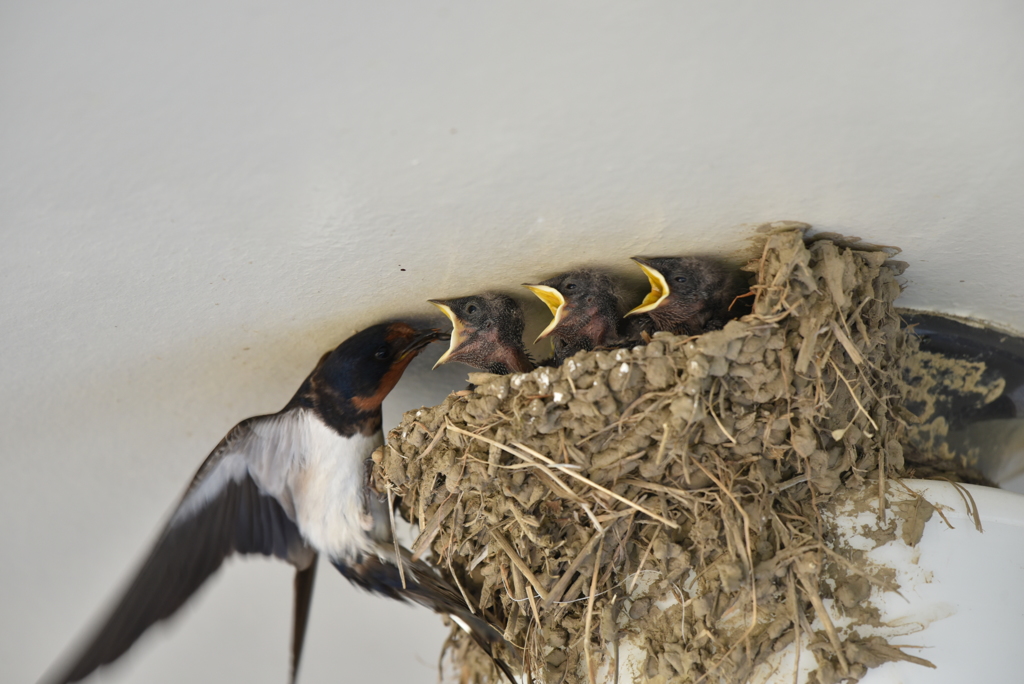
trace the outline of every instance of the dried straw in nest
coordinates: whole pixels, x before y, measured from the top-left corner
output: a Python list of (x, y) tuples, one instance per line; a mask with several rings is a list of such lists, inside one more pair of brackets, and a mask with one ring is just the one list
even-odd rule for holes
[[(743, 682), (765, 656), (803, 636), (812, 635), (819, 682), (858, 677), (875, 664), (908, 656), (879, 639), (836, 630), (820, 598), (833, 590), (823, 577), (865, 581), (855, 565), (830, 546), (830, 527), (822, 509), (840, 489), (870, 490), (880, 523), (886, 520), (886, 480), (904, 471), (902, 441), (907, 425), (896, 410), (908, 388), (900, 381), (904, 358), (915, 348), (893, 308), (902, 266), (885, 252), (857, 249), (828, 238), (805, 243), (802, 231), (790, 229), (766, 236), (762, 256), (747, 268), (754, 273), (754, 314), (692, 339), (657, 333), (649, 345), (579, 354), (560, 367), (507, 376), (470, 375), (476, 391), (452, 394), (442, 405), (408, 413), (375, 456), (374, 485), (401, 497), (400, 512), (421, 530), (413, 550), (416, 557), (426, 554), (453, 580), (473, 608), (483, 612), (520, 651), (531, 678), (539, 682), (592, 681), (617, 668), (615, 643), (626, 631), (641, 635), (647, 653), (634, 677), (648, 681)], [(450, 651), (465, 681), (498, 681), (495, 669), (469, 641), (453, 630)]]

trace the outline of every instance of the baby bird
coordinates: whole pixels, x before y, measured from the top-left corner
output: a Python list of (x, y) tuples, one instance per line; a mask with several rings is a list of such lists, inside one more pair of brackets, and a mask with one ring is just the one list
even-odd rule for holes
[(523, 345), (522, 337), (525, 325), (521, 307), (512, 297), (498, 293), (486, 293), (456, 299), (428, 301), (436, 306), (451, 320), (453, 327), (449, 348), (433, 367), (453, 361), (457, 361), (487, 372), (501, 375), (519, 372), (529, 372), (536, 366)]
[(537, 284), (523, 284), (548, 306), (554, 317), (536, 340), (551, 336), (555, 342), (554, 364), (559, 365), (566, 359), (580, 351), (621, 344), (622, 338), (620, 327), (622, 323), (622, 299), (615, 283), (606, 273), (592, 269), (577, 269), (559, 275)]
[(649, 317), (652, 331), (667, 331), (678, 334), (693, 335), (722, 328), (727, 321), (747, 312), (749, 306), (730, 308), (736, 297), (746, 289), (739, 274), (716, 260), (705, 257), (686, 256), (682, 257), (631, 257), (649, 278), (651, 290), (641, 304), (627, 313), (626, 317), (645, 314)]

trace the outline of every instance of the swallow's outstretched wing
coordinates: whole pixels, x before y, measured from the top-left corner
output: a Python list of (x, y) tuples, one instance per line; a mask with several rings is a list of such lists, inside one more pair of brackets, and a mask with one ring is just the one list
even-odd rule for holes
[(308, 423), (301, 408), (277, 414), (248, 419), (232, 429), (202, 465), (143, 564), (100, 626), (49, 683), (64, 684), (81, 680), (96, 669), (117, 659), (153, 624), (172, 615), (232, 553), (274, 555), (297, 567), (292, 657), (293, 680), (301, 650), (315, 570), (316, 553), (303, 539), (295, 523), (288, 478), (308, 441), (304, 432)]

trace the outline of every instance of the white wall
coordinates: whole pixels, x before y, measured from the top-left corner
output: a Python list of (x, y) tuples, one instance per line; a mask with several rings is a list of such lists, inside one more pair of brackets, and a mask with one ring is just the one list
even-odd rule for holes
[[(910, 267), (904, 305), (978, 316), (1024, 331), (1020, 268), (1024, 247), (1024, 5), (1018, 2), (518, 2), (49, 2), (10, 0), (0, 6), (0, 303), (0, 549), (0, 660), (5, 681), (32, 681), (97, 612), (142, 553), (172, 502), (209, 449), (239, 418), (280, 408), (321, 353), (359, 327), (389, 316), (431, 314), (423, 299), (510, 287), (588, 260), (630, 270), (632, 254), (742, 251), (753, 224), (788, 218), (904, 248)], [(286, 667), (289, 569), (266, 562), (235, 563), (171, 627), (146, 642), (109, 681), (281, 681)], [(323, 567), (314, 610), (305, 682), (338, 681), (340, 671), (359, 666), (379, 676), (429, 681), (442, 630), (432, 614), (364, 597)], [(390, 417), (460, 386), (462, 368), (431, 375), (419, 363), (389, 403)]]

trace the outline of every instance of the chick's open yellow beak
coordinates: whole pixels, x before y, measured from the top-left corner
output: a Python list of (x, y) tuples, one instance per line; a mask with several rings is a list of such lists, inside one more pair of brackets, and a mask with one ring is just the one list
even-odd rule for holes
[(644, 263), (637, 258), (633, 258), (648, 278), (650, 283), (651, 289), (640, 305), (629, 311), (626, 316), (648, 312), (657, 308), (669, 296), (669, 287), (664, 277), (660, 272)]
[(524, 284), (524, 286), (532, 292), (547, 305), (553, 315), (553, 319), (535, 340), (535, 343), (549, 335), (557, 326), (561, 321), (564, 315), (565, 300), (561, 293), (556, 289), (549, 286)]
[(449, 348), (438, 360), (431, 369), (435, 369), (448, 361), (451, 355), (465, 340), (465, 329), (462, 323), (449, 306), (442, 300), (427, 300), (432, 304), (438, 308), (452, 322), (453, 328), (451, 335)]

